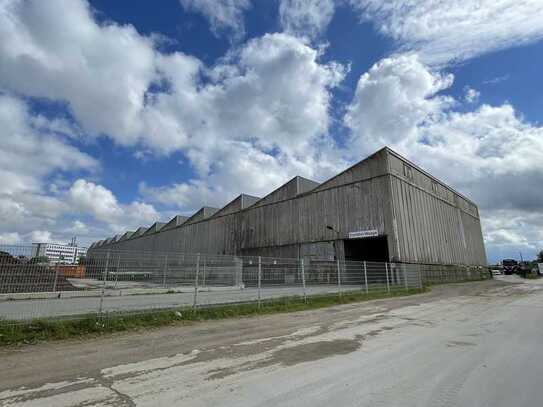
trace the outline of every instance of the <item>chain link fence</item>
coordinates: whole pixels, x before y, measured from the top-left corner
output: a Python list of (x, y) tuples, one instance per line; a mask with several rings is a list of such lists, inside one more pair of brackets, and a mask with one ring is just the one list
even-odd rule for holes
[(414, 264), (343, 261), (310, 257), (299, 259), (193, 254), (170, 252), (166, 253), (105, 250), (93, 250), (79, 265), (49, 264), (41, 258), (32, 257), (32, 246), (0, 246), (0, 319), (19, 323), (40, 318), (78, 318), (89, 315), (106, 315), (114, 313), (133, 313), (184, 307), (198, 307), (234, 303), (261, 302), (287, 297), (304, 297), (319, 295), (341, 295), (352, 292), (394, 294), (422, 289), (423, 285), (486, 279), (491, 275), (486, 268), (477, 267), (421, 265)]

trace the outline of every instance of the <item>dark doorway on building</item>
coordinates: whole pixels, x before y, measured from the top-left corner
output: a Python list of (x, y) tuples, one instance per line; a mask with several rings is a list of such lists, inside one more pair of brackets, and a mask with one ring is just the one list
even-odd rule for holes
[(387, 240), (386, 236), (379, 236), (370, 238), (352, 239), (344, 240), (345, 259), (353, 261), (364, 261), (385, 262), (389, 262), (389, 256)]

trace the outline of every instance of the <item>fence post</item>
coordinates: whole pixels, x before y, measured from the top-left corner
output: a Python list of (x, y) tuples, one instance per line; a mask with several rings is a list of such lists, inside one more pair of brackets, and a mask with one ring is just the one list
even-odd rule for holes
[(302, 278), (303, 292), (304, 302), (308, 303), (307, 302), (306, 288), (305, 275), (304, 264), (304, 260), (302, 257), (301, 262), (301, 270)]
[(168, 255), (165, 255), (165, 259), (163, 271), (163, 278), (162, 285), (165, 289), (166, 287), (166, 275), (168, 267)]
[(405, 264), (402, 264), (403, 274), (405, 286), (406, 291), (410, 290), (409, 289), (408, 285), (406, 269)]
[(59, 267), (58, 262), (55, 266), (55, 274), (53, 288), (53, 292), (56, 292), (57, 285), (58, 281)]
[(105, 288), (109, 271), (109, 265), (110, 251), (108, 250), (106, 257), (106, 262), (105, 269), (103, 275), (103, 284), (104, 288)]
[(367, 295), (369, 291), (368, 287), (367, 272), (367, 268), (366, 261), (363, 262), (364, 268), (364, 273), (365, 289)]
[(105, 292), (105, 289), (107, 277), (109, 262), (110, 255), (110, 251), (108, 249), (106, 256), (106, 263), (105, 265), (103, 282), (100, 299), (99, 304), (99, 315), (100, 319), (102, 317), (103, 309), (103, 304)]
[(340, 297), (342, 296), (341, 283), (340, 263), (340, 262), (339, 258), (338, 260), (337, 258), (337, 274), (338, 288), (338, 292)]
[(204, 256), (202, 260), (203, 261), (202, 282), (202, 286), (206, 287), (206, 267), (207, 263), (206, 261), (206, 257)]
[(419, 283), (419, 289), (421, 289), (422, 291), (423, 285), (423, 271), (422, 266), (419, 265), (418, 267)]
[(385, 262), (386, 279), (387, 285), (387, 292), (390, 293), (390, 286), (389, 279), (388, 264), (389, 263)]
[(120, 264), (120, 255), (119, 253), (117, 264), (115, 276), (115, 282), (114, 289), (118, 288), (117, 287), (118, 279)]
[(175, 283), (175, 277), (177, 276), (182, 282), (183, 284), (185, 281), (187, 276), (187, 272), (185, 266), (185, 258), (184, 254), (178, 257), (178, 267), (179, 271), (176, 273), (175, 269), (173, 273), (174, 279), (174, 285)]
[(261, 306), (261, 280), (262, 276), (261, 263), (261, 256), (259, 256), (258, 259), (258, 271), (257, 276), (258, 296), (258, 308), (262, 307)]
[(199, 253), (197, 254), (196, 263), (195, 279), (194, 284), (194, 294), (193, 309), (196, 309), (197, 303), (198, 283), (199, 265), (200, 259), (200, 255)]

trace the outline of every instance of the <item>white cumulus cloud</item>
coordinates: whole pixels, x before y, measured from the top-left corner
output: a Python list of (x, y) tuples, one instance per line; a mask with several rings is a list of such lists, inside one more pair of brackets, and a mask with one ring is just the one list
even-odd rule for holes
[(63, 213), (68, 210), (66, 203), (56, 194), (49, 194), (47, 178), (56, 173), (69, 173), (73, 171), (83, 171), (93, 173), (99, 168), (98, 162), (87, 154), (83, 153), (71, 144), (73, 134), (61, 134), (69, 128), (60, 129), (56, 122), (30, 112), (28, 106), (21, 100), (13, 96), (0, 93), (0, 126), (2, 133), (2, 154), (0, 154), (0, 232), (13, 237), (16, 232), (22, 239), (28, 237), (32, 230), (38, 228), (48, 230)]
[(0, 87), (29, 96), (41, 97), (69, 102), (70, 108), (84, 130), (92, 134), (114, 134), (117, 141), (123, 143), (132, 143), (141, 134), (141, 121), (139, 117), (144, 104), (144, 95), (155, 74), (153, 43), (150, 39), (139, 35), (132, 26), (111, 23), (100, 26), (94, 20), (89, 5), (83, 1), (52, 0), (45, 2), (37, 0), (26, 1), (14, 0), (4, 0), (0, 5)]
[(539, 0), (413, 0), (350, 0), (351, 4), (358, 10), (364, 18), (374, 23), (379, 31), (397, 41), (403, 51), (416, 51), (425, 63), (442, 65), (455, 61), (462, 61), (485, 53), (533, 42), (543, 38), (543, 3)]
[[(296, 174), (323, 178), (347, 164), (329, 134), (332, 91), (341, 83), (348, 69), (335, 62), (321, 63), (321, 53), (302, 40), (285, 33), (267, 34), (233, 49), (213, 66), (208, 66), (196, 58), (179, 52), (162, 54), (151, 38), (141, 35), (130, 25), (97, 22), (87, 2), (53, 0), (45, 4), (40, 1), (4, 0), (0, 5), (0, 33), (5, 41), (0, 43), (0, 90), (65, 103), (75, 122), (29, 115), (22, 100), (12, 97), (3, 103), (6, 132), (13, 135), (10, 142), (17, 142), (3, 157), (7, 171), (0, 172), (0, 177), (4, 177), (2, 213), (10, 211), (7, 220), (37, 215), (40, 209), (39, 229), (59, 231), (58, 222), (75, 212), (93, 234), (100, 225), (110, 230), (120, 227), (153, 221), (160, 216), (153, 206), (144, 202), (120, 203), (111, 191), (96, 182), (85, 179), (63, 180), (57, 173), (77, 170), (96, 171), (97, 162), (70, 145), (69, 138), (108, 136), (116, 143), (144, 151), (146, 157), (181, 152), (195, 170), (195, 178), (172, 185), (145, 186), (161, 192), (158, 197), (167, 196), (169, 191), (187, 190), (175, 205), (185, 210), (196, 208), (199, 197), (208, 202), (207, 195), (229, 199), (235, 192), (264, 193)], [(234, 26), (250, 3), (243, 1), (213, 3), (217, 26)], [(4, 224), (7, 231), (16, 230), (26, 236), (31, 230), (21, 229), (13, 222)], [(186, 6), (210, 11), (210, 3), (193, 1)], [(24, 156), (36, 163), (34, 167), (22, 164)], [(44, 186), (44, 180), (54, 175), (56, 179)], [(18, 142), (20, 133), (25, 135), (25, 144)], [(36, 191), (31, 195), (13, 191)], [(160, 198), (158, 202), (163, 203), (172, 199)]]
[(285, 32), (301, 36), (306, 36), (310, 38), (316, 38), (325, 31), (331, 20), (334, 14), (335, 8), (335, 4), (334, 0), (281, 0), (279, 7), (279, 14), (281, 25)]
[(82, 179), (77, 179), (67, 192), (67, 199), (72, 210), (84, 214), (90, 214), (96, 219), (109, 225), (111, 229), (121, 231), (123, 227), (133, 227), (152, 223), (157, 220), (160, 216), (152, 205), (136, 201), (126, 205), (120, 204), (114, 194), (108, 189), (101, 185)]
[(0, 233), (0, 245), (15, 245), (21, 242), (21, 236), (16, 232), (7, 232), (5, 233)]
[(31, 232), (30, 237), (31, 242), (40, 243), (48, 243), (53, 241), (52, 237), (51, 232), (42, 230), (36, 230)]
[(68, 191), (68, 197), (73, 207), (84, 213), (90, 213), (99, 220), (110, 221), (121, 216), (123, 212), (118, 203), (117, 200), (111, 191), (104, 187), (82, 179), (77, 179)]
[[(337, 63), (320, 63), (320, 53), (300, 40), (287, 34), (269, 34), (262, 37), (251, 40), (221, 63), (208, 70), (194, 58), (179, 53), (159, 58), (159, 66), (164, 78), (170, 84), (170, 93), (155, 94), (146, 111), (153, 128), (148, 132), (155, 148), (171, 149), (176, 148), (184, 152), (197, 172), (197, 178), (171, 186), (145, 186), (146, 197), (187, 209), (194, 209), (197, 203), (223, 203), (237, 192), (260, 194), (297, 174), (320, 178), (340, 169), (345, 163), (328, 133), (330, 122), (330, 108), (332, 91), (343, 80), (347, 68)], [(199, 83), (199, 74), (209, 76), (210, 82), (204, 85)]]
[(251, 7), (251, 3), (249, 0), (180, 0), (181, 4), (186, 10), (196, 12), (202, 14), (209, 22), (211, 30), (217, 37), (225, 30), (232, 34), (235, 39), (241, 38), (245, 33), (243, 18), (244, 12)]
[(451, 86), (454, 78), (450, 75), (443, 75), (438, 72), (430, 70), (414, 55), (404, 55), (384, 59), (372, 66), (370, 70), (359, 78), (354, 99), (348, 107), (344, 122), (352, 131), (352, 142), (357, 145), (359, 151), (369, 154), (386, 144), (397, 143), (407, 139), (412, 139), (418, 137), (418, 127), (439, 118), (455, 102), (449, 97), (436, 95), (441, 91)]
[(480, 96), (480, 92), (475, 89), (468, 87), (465, 89), (464, 100), (468, 103), (475, 103), (479, 100)]
[[(540, 186), (543, 182), (543, 128), (526, 122), (510, 104), (495, 106), (484, 104), (474, 111), (463, 112), (455, 111), (456, 101), (439, 93), (452, 85), (453, 77), (434, 70), (423, 64), (413, 55), (388, 58), (377, 63), (359, 80), (355, 96), (346, 114), (345, 121), (352, 131), (352, 143), (368, 153), (385, 145), (390, 146), (475, 200), (480, 206), (488, 244), (492, 250), (506, 241), (519, 247), (528, 247), (532, 250), (543, 242), (537, 228), (543, 220), (543, 191)], [(498, 219), (499, 216), (514, 216), (515, 222), (506, 224)]]

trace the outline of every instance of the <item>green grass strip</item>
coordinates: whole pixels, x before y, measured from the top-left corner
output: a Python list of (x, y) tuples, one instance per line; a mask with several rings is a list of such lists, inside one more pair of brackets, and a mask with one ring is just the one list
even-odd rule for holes
[(181, 308), (164, 310), (146, 311), (135, 313), (111, 313), (101, 317), (96, 314), (81, 316), (76, 319), (40, 319), (24, 322), (0, 320), (0, 346), (23, 344), (32, 344), (37, 342), (78, 338), (93, 337), (110, 333), (149, 328), (192, 323), (196, 321), (214, 320), (291, 312), (322, 308), (342, 304), (346, 304), (378, 299), (418, 294), (430, 290), (429, 289), (392, 290), (389, 294), (386, 290), (371, 291), (367, 294), (359, 291), (353, 292), (346, 292), (341, 295), (335, 294), (312, 296), (308, 296), (306, 301), (301, 297), (287, 297), (262, 301), (260, 308), (256, 302), (203, 307), (195, 309), (189, 308)]
[(493, 280), (489, 277), (484, 277), (482, 278), (473, 278), (468, 280), (468, 279), (453, 281), (436, 281), (438, 280), (431, 282), (429, 281), (424, 284), (424, 286), (429, 288), (433, 286), (443, 285), (456, 284), (460, 284), (476, 282), (484, 281), (489, 280)]

